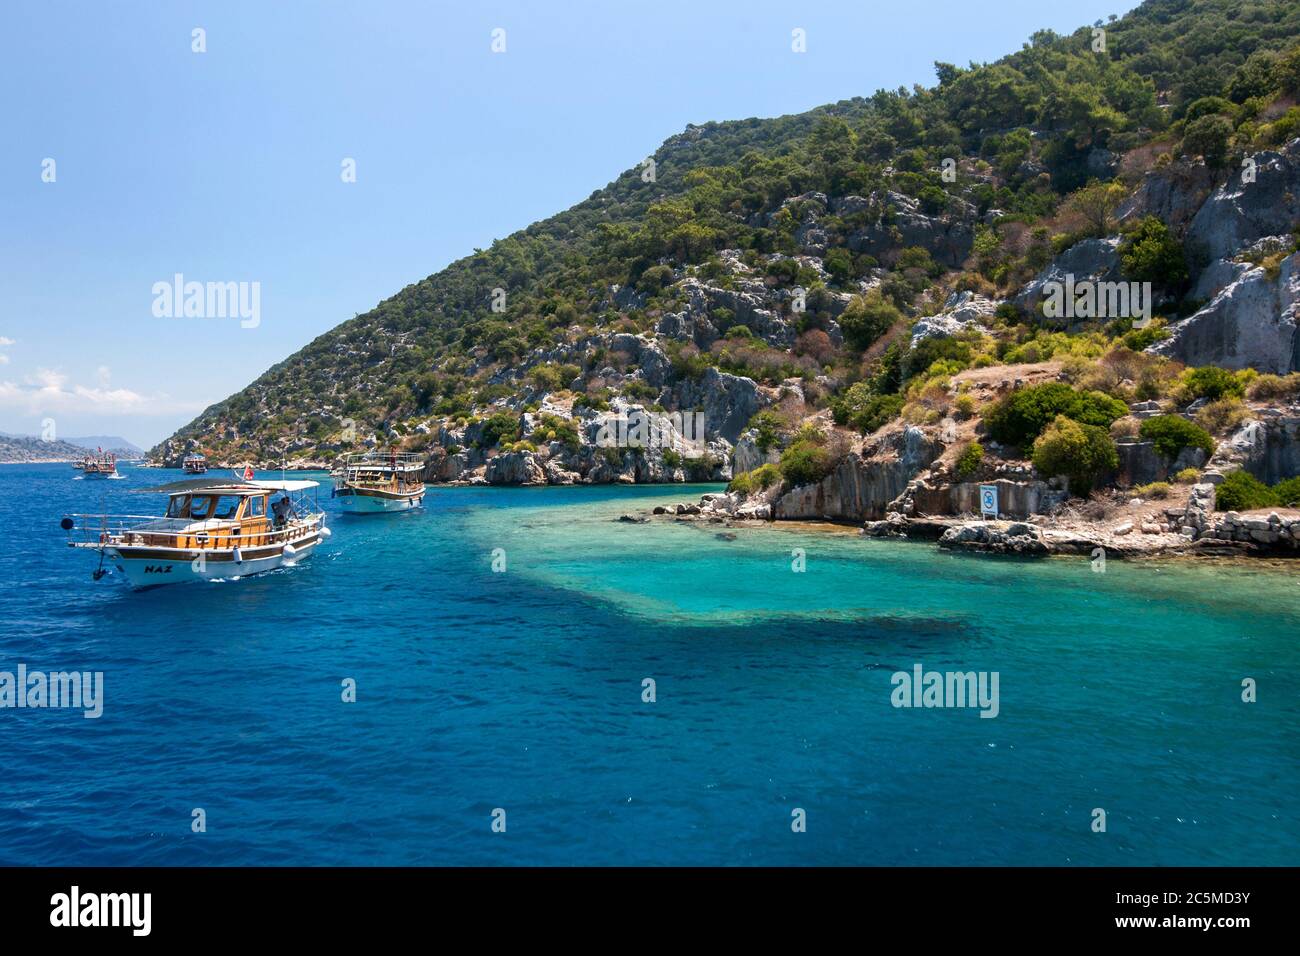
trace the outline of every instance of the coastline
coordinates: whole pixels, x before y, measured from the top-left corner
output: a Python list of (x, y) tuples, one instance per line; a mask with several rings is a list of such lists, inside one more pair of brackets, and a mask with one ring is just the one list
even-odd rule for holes
[(1235, 541), (1206, 538), (1193, 540), (1182, 534), (1126, 532), (1119, 536), (1096, 525), (1084, 528), (1075, 523), (1065, 526), (1048, 521), (986, 520), (975, 517), (907, 517), (895, 514), (882, 521), (853, 522), (828, 520), (786, 519), (719, 513), (707, 507), (718, 497), (705, 495), (701, 505), (656, 506), (649, 514), (620, 516), (620, 522), (667, 521), (724, 528), (767, 528), (927, 544), (938, 550), (974, 555), (1031, 558), (1097, 558), (1146, 561), (1157, 560), (1236, 562), (1258, 565), (1262, 561), (1289, 568), (1300, 556), (1300, 550), (1288, 545), (1266, 546), (1256, 541)]

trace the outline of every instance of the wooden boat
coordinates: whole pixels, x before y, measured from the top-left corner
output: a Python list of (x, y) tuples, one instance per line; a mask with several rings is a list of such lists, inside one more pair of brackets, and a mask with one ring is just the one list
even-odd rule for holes
[(314, 493), (318, 481), (233, 481), (229, 479), (194, 479), (143, 490), (170, 496), (165, 516), (109, 515), (67, 515), (60, 524), (69, 534), (69, 547), (98, 551), (101, 565), (94, 575), (97, 580), (107, 572), (103, 565), (108, 561), (136, 589), (199, 580), (241, 578), (293, 564), (307, 556), (329, 533)]
[(182, 469), (185, 474), (199, 475), (207, 472), (207, 465), (205, 456), (197, 453), (186, 455), (182, 462)]
[(423, 457), (417, 454), (392, 452), (385, 452), (348, 455), (335, 475), (332, 497), (339, 501), (343, 512), (358, 514), (390, 513), (411, 510), (421, 505), (425, 492), (424, 479), (425, 463)]
[(117, 476), (115, 455), (111, 453), (103, 453), (101, 449), (94, 455), (88, 455), (83, 459), (81, 469), (85, 478), (108, 478)]

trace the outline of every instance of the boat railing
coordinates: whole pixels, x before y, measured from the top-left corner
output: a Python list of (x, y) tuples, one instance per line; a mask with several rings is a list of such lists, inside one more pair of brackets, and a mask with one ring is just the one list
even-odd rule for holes
[(236, 546), (271, 545), (295, 540), (323, 524), (324, 513), (314, 512), (307, 514), (297, 514), (278, 526), (272, 521), (264, 519), (197, 519), (150, 516), (71, 514), (64, 517), (74, 523), (68, 530), (70, 544), (93, 547), (104, 546), (158, 547), (191, 550), (229, 549)]

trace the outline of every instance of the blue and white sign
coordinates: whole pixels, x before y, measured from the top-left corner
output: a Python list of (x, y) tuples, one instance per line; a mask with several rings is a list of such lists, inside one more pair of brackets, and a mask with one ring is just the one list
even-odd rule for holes
[(996, 518), (999, 512), (998, 505), (998, 490), (996, 485), (980, 485), (980, 499), (981, 513), (982, 517), (991, 517)]

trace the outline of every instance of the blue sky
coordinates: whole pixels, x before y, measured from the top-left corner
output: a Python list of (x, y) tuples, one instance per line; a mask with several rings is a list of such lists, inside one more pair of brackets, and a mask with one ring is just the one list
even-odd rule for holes
[[(0, 99), (4, 144), (0, 152), (0, 431), (36, 433), (52, 417), (60, 435), (119, 434), (148, 447), (328, 329), (467, 253), (587, 197), (690, 123), (791, 113), (886, 87), (933, 82), (932, 61), (988, 61), (1012, 51), (1039, 27), (1064, 32), (1133, 6), (1124, 0), (1047, 4), (1025, 0), (878, 2), (516, 2), (120, 2), (42, 0), (0, 10)], [(193, 282), (259, 282), (260, 322), (246, 329), (238, 319), (156, 317), (153, 286), (178, 274)], [(806, 30), (807, 53), (791, 53), (791, 30)], [(505, 29), (506, 53), (491, 52), (493, 29)], [(191, 51), (194, 28), (206, 31), (206, 53)], [(356, 183), (341, 181), (344, 159), (356, 160)], [(44, 160), (54, 159), (55, 182), (42, 182)]]

